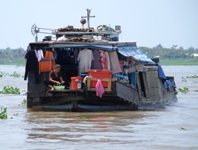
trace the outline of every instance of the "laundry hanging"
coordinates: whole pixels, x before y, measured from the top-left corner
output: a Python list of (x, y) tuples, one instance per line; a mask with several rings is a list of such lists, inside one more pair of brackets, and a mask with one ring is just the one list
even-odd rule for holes
[(91, 64), (94, 59), (92, 51), (89, 49), (84, 49), (79, 52), (77, 60), (79, 61), (80, 71), (82, 73), (86, 72), (91, 68)]

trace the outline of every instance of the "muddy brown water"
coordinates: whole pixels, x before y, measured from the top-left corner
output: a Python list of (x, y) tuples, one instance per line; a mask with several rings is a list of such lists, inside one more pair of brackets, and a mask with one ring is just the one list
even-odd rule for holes
[[(182, 82), (182, 77), (198, 75), (198, 66), (163, 66), (166, 75), (171, 75), (175, 76), (176, 83), (178, 88), (189, 87), (189, 93), (185, 94), (178, 92), (178, 102), (160, 109), (149, 111), (132, 111), (110, 112), (77, 113), (67, 112), (50, 112), (27, 110), (25, 106), (18, 106), (26, 97), (23, 95), (8, 95), (0, 94), (0, 105), (8, 108), (8, 119), (4, 120), (0, 119), (0, 150), (11, 150), (15, 149), (26, 150), (86, 150), (113, 150), (130, 150), (134, 149), (143, 150), (153, 149), (156, 150), (161, 149), (172, 150), (181, 150), (198, 149), (198, 78), (186, 78), (187, 82)], [(7, 76), (0, 79), (0, 89), (7, 85), (17, 87), (21, 90), (26, 90), (26, 81), (24, 81), (22, 77), (18, 78)], [(24, 67), (1, 65), (0, 67), (0, 71), (10, 74), (15, 71), (23, 76), (24, 72)]]

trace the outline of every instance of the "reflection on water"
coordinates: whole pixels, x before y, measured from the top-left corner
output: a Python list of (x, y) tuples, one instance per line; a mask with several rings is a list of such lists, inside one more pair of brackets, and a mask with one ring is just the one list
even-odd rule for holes
[[(198, 149), (198, 91), (198, 78), (187, 79), (187, 82), (182, 82), (181, 77), (198, 75), (198, 66), (189, 67), (183, 66), (173, 66), (164, 68), (166, 75), (174, 75), (176, 80), (177, 87), (189, 87), (189, 93), (186, 94), (178, 93), (178, 103), (153, 111), (139, 111), (107, 112), (82, 113), (62, 112), (47, 112), (31, 110), (19, 105), (26, 96), (20, 95), (4, 95), (0, 94), (0, 104), (8, 108), (8, 120), (0, 120), (0, 149), (4, 150), (19, 149), (45, 150), (64, 149), (74, 150), (113, 149), (123, 150), (130, 149), (179, 149)], [(26, 89), (26, 82), (23, 81), (23, 78), (18, 78), (6, 77), (1, 79), (0, 89), (7, 84), (14, 86), (20, 87), (21, 90)], [(9, 73), (12, 73), (16, 67), (14, 66), (1, 66), (0, 71), (5, 70)], [(19, 67), (16, 71), (22, 74), (24, 69), (25, 68)]]

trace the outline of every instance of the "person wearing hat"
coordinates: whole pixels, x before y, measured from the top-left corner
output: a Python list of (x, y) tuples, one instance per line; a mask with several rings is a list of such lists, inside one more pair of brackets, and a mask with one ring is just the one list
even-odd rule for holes
[(54, 70), (52, 70), (49, 74), (49, 81), (48, 88), (49, 86), (50, 90), (54, 90), (53, 84), (54, 85), (58, 85), (66, 83), (65, 82), (63, 79), (60, 71), (61, 67), (58, 63), (56, 66), (55, 64)]

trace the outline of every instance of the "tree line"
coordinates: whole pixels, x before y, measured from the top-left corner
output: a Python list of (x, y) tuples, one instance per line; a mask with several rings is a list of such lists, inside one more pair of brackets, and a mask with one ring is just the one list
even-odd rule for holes
[(20, 58), (24, 58), (25, 54), (25, 50), (22, 48), (20, 48), (12, 49), (8, 47), (9, 48), (4, 49), (0, 49), (0, 59), (13, 59)]
[[(175, 46), (174, 46), (170, 48), (165, 48), (160, 45), (162, 44), (160, 44), (155, 47), (151, 48), (147, 47), (139, 47), (140, 50), (144, 53), (150, 58), (152, 58), (158, 56), (161, 58), (159, 59), (181, 59), (194, 58), (193, 54), (198, 54), (198, 48), (194, 49), (196, 48), (191, 47), (187, 49), (181, 48), (183, 47), (178, 48)], [(26, 52), (23, 48), (19, 47), (21, 48), (12, 49), (8, 47), (9, 48), (4, 49), (0, 49), (0, 64), (25, 64), (25, 61), (24, 57)]]
[(12, 49), (8, 47), (9, 48), (4, 49), (0, 49), (0, 64), (12, 64), (21, 65), (25, 65), (25, 61), (24, 57), (26, 52), (23, 48), (19, 47), (21, 48)]
[(160, 44), (155, 47), (151, 48), (147, 47), (139, 47), (139, 49), (143, 52), (150, 58), (152, 58), (158, 56), (161, 58), (159, 59), (181, 59), (190, 58), (194, 58), (194, 54), (198, 54), (198, 48), (196, 49), (192, 47), (191, 47), (187, 49), (185, 49), (182, 47), (176, 48), (178, 47), (174, 46), (170, 48), (163, 48)]

